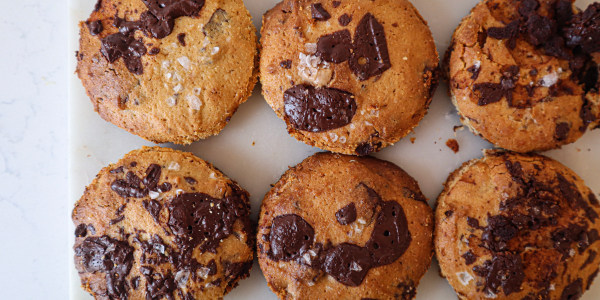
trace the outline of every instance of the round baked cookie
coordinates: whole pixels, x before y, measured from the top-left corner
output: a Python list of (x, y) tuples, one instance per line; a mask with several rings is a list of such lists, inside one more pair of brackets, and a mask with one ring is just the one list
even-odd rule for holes
[(97, 299), (220, 299), (248, 275), (252, 265), (255, 236), (249, 218), (250, 208), (248, 193), (211, 165), (191, 154), (160, 147), (144, 148), (129, 153), (118, 162), (102, 169), (76, 204), (72, 216), (75, 227), (75, 264), (80, 276), (83, 288)]
[(280, 118), (285, 120), (289, 133), (297, 139), (310, 145), (338, 153), (366, 155), (396, 142), (410, 132), (426, 114), (438, 81), (438, 69), (439, 59), (431, 33), (426, 23), (409, 1), (405, 0), (320, 0), (284, 0), (266, 13), (263, 17), (261, 44), (260, 73), (263, 96)]
[(327, 153), (318, 153), (287, 171), (264, 198), (261, 209), (257, 239), (259, 263), (270, 288), (282, 299), (410, 299), (414, 298), (419, 281), (429, 267), (433, 253), (432, 237), (433, 225), (433, 214), (415, 180), (394, 164), (371, 157), (358, 157)]
[(600, 102), (598, 72), (598, 63), (600, 59), (600, 3), (594, 3), (582, 12), (578, 11), (569, 0), (484, 0), (478, 4), (456, 29), (445, 58), (453, 102), (461, 117), (461, 121), (477, 134), (499, 147), (519, 152), (541, 151), (555, 148), (574, 142), (589, 129), (597, 126), (600, 115)]
[(461, 299), (578, 299), (591, 284), (598, 271), (600, 260), (599, 220), (600, 206), (595, 195), (573, 171), (556, 161), (541, 155), (528, 155), (511, 152), (487, 151), (483, 158), (469, 161), (450, 175), (437, 202), (436, 215), (435, 241), (436, 255), (441, 267), (441, 275), (447, 279)]
[(158, 143), (169, 142), (185, 144), (217, 134), (222, 130), (238, 107), (249, 97), (257, 80), (258, 65), (256, 30), (242, 0), (219, 1), (215, 0), (99, 0), (87, 21), (80, 23), (80, 47), (77, 53), (77, 72), (95, 109), (102, 118), (145, 139)]

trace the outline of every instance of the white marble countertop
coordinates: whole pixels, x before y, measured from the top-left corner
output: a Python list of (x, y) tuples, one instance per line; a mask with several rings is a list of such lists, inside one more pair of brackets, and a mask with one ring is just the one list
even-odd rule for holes
[(67, 1), (18, 0), (14, 1), (2, 0), (0, 12), (0, 69), (0, 88), (0, 186), (0, 239), (3, 245), (0, 249), (0, 299), (68, 299), (67, 221), (67, 110), (67, 55), (73, 55), (67, 52)]

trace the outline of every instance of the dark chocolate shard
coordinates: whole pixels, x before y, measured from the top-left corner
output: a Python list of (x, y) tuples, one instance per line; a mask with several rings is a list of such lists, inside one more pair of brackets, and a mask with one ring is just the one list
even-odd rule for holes
[(347, 225), (353, 223), (356, 219), (357, 215), (355, 203), (351, 203), (337, 211), (335, 215), (338, 223), (342, 225)]
[(132, 73), (138, 75), (143, 74), (143, 68), (141, 58), (146, 53), (146, 49), (142, 41), (136, 40), (133, 36), (120, 33), (116, 33), (108, 36), (102, 39), (101, 53), (110, 63), (114, 63), (117, 59), (122, 58), (128, 70)]
[(383, 27), (371, 13), (367, 13), (360, 21), (356, 29), (354, 36), (354, 51), (349, 61), (350, 68), (357, 77), (362, 81), (381, 74), (391, 67), (391, 66), (384, 29)]
[(351, 57), (352, 42), (350, 32), (347, 30), (341, 30), (333, 33), (322, 36), (318, 39), (317, 44), (317, 48), (316, 55), (325, 61), (333, 63), (341, 63), (346, 61)]
[(350, 123), (356, 111), (356, 103), (353, 94), (337, 89), (324, 87), (318, 88), (308, 85), (297, 85), (285, 91), (284, 96), (284, 110), (288, 121), (292, 127), (298, 130), (314, 132), (321, 132), (342, 127)]
[(561, 122), (556, 124), (555, 129), (554, 138), (558, 141), (563, 141), (567, 139), (570, 131), (570, 124), (565, 122)]
[(311, 225), (298, 215), (290, 214), (274, 217), (269, 237), (271, 248), (269, 255), (272, 259), (287, 261), (294, 260), (300, 257), (306, 252), (308, 251), (314, 240), (314, 230)]
[(75, 249), (75, 256), (81, 258), (81, 263), (86, 272), (94, 273), (95, 272), (101, 272), (105, 273), (107, 287), (106, 292), (111, 299), (125, 299), (128, 295), (129, 285), (127, 284), (126, 277), (129, 273), (133, 264), (133, 248), (127, 242), (114, 239), (105, 235), (101, 237), (88, 237), (80, 244)]
[(86, 24), (91, 35), (94, 36), (100, 34), (103, 30), (103, 26), (101, 21), (100, 20), (96, 20), (94, 21), (90, 21), (86, 22)]
[(477, 257), (473, 252), (469, 250), (470, 251), (465, 252), (462, 256), (465, 261), (466, 266), (467, 265), (470, 265), (474, 263), (476, 261)]
[(325, 21), (331, 18), (331, 16), (323, 7), (321, 3), (313, 3), (311, 6), (311, 15), (313, 19), (320, 21)]
[(159, 221), (160, 212), (162, 208), (162, 206), (158, 201), (154, 200), (149, 200), (151, 201), (143, 200), (142, 205), (150, 214), (154, 220), (158, 223)]
[(372, 262), (368, 248), (361, 247), (353, 244), (343, 243), (333, 248), (326, 252), (322, 268), (328, 274), (335, 278), (339, 282), (348, 286), (356, 286), (360, 285), (372, 266)]
[(338, 23), (342, 26), (346, 26), (351, 22), (352, 18), (351, 16), (345, 13), (338, 18)]

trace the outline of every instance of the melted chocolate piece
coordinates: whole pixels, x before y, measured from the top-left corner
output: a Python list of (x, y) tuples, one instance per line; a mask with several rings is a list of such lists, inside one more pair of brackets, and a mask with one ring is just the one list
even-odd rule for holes
[(311, 14), (313, 19), (320, 21), (325, 21), (331, 18), (331, 16), (323, 7), (321, 3), (315, 3), (311, 5)]
[(333, 7), (335, 8), (340, 7), (338, 6), (342, 3), (339, 1), (333, 1), (332, 4)]
[(365, 142), (365, 143), (360, 144), (356, 147), (355, 152), (357, 155), (361, 156), (365, 156), (370, 154), (371, 153), (378, 151), (381, 146), (380, 142), (373, 144), (369, 142)]
[(292, 65), (292, 61), (288, 59), (289, 60), (284, 60), (280, 62), (280, 67), (284, 68), (285, 69), (291, 69)]
[(81, 262), (86, 272), (94, 273), (99, 272), (105, 273), (106, 283), (106, 295), (111, 298), (123, 299), (127, 298), (129, 287), (125, 278), (129, 273), (133, 264), (133, 248), (127, 242), (114, 239), (105, 235), (101, 237), (87, 237), (81, 244), (75, 248), (75, 255), (81, 258)]
[(234, 263), (224, 262), (224, 273), (226, 281), (228, 286), (234, 286), (235, 282), (242, 278), (245, 278), (249, 276), (251, 267), (252, 267), (253, 262), (251, 259), (250, 261), (244, 262)]
[(350, 123), (356, 111), (356, 103), (353, 95), (347, 92), (338, 89), (325, 87), (317, 88), (307, 85), (297, 85), (285, 91), (284, 96), (284, 109), (289, 122), (294, 128), (302, 131), (319, 132), (326, 131), (344, 126)]
[(564, 34), (567, 46), (573, 48), (579, 46), (586, 53), (600, 52), (600, 3), (596, 2), (589, 5), (585, 11), (574, 16), (570, 22), (568, 27), (564, 29)]
[(343, 243), (325, 252), (322, 268), (325, 272), (333, 277), (339, 282), (348, 286), (356, 286), (360, 285), (370, 269), (373, 265), (369, 250), (367, 248), (347, 243)]
[(511, 22), (504, 27), (492, 27), (487, 30), (487, 36), (500, 40), (508, 39), (507, 45), (510, 49), (514, 49), (516, 45), (516, 39), (519, 32), (519, 19)]
[(142, 41), (134, 39), (134, 34), (136, 30), (143, 30), (146, 34), (156, 38), (161, 39), (171, 34), (174, 26), (174, 22), (176, 18), (184, 16), (193, 16), (197, 14), (204, 5), (204, 0), (142, 0), (149, 10), (142, 13), (139, 20), (135, 21), (128, 21), (118, 18), (115, 19), (115, 26), (119, 28), (119, 32), (108, 36), (101, 40), (102, 44), (101, 52), (107, 59), (110, 63), (114, 63), (117, 59), (122, 57), (126, 66), (131, 73), (138, 75), (143, 74), (143, 69), (141, 57), (147, 53)]
[(160, 49), (156, 47), (152, 48), (148, 53), (150, 55), (156, 55), (160, 53)]
[(318, 39), (317, 44), (317, 48), (316, 55), (323, 59), (325, 61), (333, 63), (341, 63), (346, 61), (351, 57), (352, 42), (350, 32), (347, 30), (341, 30), (330, 34), (322, 36)]
[(524, 25), (526, 28), (526, 33), (525, 38), (531, 45), (536, 46), (540, 45), (551, 38), (556, 31), (556, 22), (550, 18), (536, 14), (531, 14), (527, 21)]
[(109, 221), (109, 225), (113, 225), (118, 223), (122, 221), (123, 220), (125, 216), (123, 215), (121, 215), (117, 217), (113, 219), (112, 219)]
[(557, 141), (561, 141), (566, 140), (570, 131), (570, 124), (565, 122), (561, 122), (556, 124), (554, 137)]
[(474, 263), (476, 261), (477, 257), (473, 252), (469, 250), (470, 251), (465, 252), (462, 256), (465, 261), (466, 266), (467, 265), (470, 265)]
[(585, 268), (587, 266), (594, 261), (598, 253), (595, 251), (590, 249), (588, 253), (588, 257), (587, 258), (584, 262), (579, 269), (581, 270)]
[(191, 185), (195, 185), (197, 182), (197, 180), (192, 177), (184, 177), (184, 179), (187, 183)]
[(353, 223), (356, 219), (357, 215), (356, 208), (354, 203), (351, 203), (337, 211), (335, 215), (338, 223), (342, 225), (347, 225)]
[(102, 39), (102, 43), (101, 52), (110, 63), (114, 63), (117, 59), (122, 57), (127, 68), (131, 73), (139, 75), (143, 74), (143, 68), (141, 58), (146, 52), (146, 48), (141, 40), (136, 40), (133, 36), (120, 33), (116, 33), (108, 36)]
[(199, 245), (201, 251), (208, 251), (215, 253), (221, 241), (233, 233), (233, 226), (237, 219), (245, 217), (249, 214), (249, 205), (247, 202), (247, 194), (243, 192), (236, 187), (232, 187), (232, 193), (221, 199), (214, 198), (204, 193), (184, 193), (177, 196), (169, 203), (168, 208), (170, 214), (168, 224), (173, 233), (177, 236), (176, 241), (180, 249), (184, 250), (188, 249), (192, 249)]
[(75, 237), (85, 237), (87, 234), (87, 225), (82, 223), (77, 226), (75, 230)]
[(474, 267), (473, 271), (478, 275), (485, 278), (485, 288), (486, 290), (495, 294), (502, 288), (504, 294), (508, 296), (512, 293), (519, 292), (525, 276), (521, 257), (518, 255), (507, 253), (497, 253), (491, 260), (487, 260), (483, 265)]
[(170, 271), (166, 275), (159, 272), (155, 272), (151, 267), (143, 267), (139, 269), (144, 276), (146, 280), (146, 299), (156, 300), (165, 298), (169, 299), (173, 299), (172, 296), (177, 287), (172, 274)]
[(271, 248), (269, 255), (273, 260), (280, 260), (287, 261), (294, 260), (302, 256), (309, 248), (313, 244), (314, 238), (314, 230), (311, 225), (306, 222), (302, 217), (294, 214), (288, 214), (275, 217), (273, 220), (269, 237)]
[(185, 38), (186, 34), (184, 33), (179, 33), (177, 36), (177, 38), (179, 42), (182, 46), (186, 46)]
[(379, 209), (371, 236), (364, 247), (348, 243), (344, 243), (334, 246), (329, 244), (323, 248), (322, 244), (314, 243), (314, 231), (311, 225), (298, 215), (292, 214), (283, 215), (275, 217), (271, 226), (270, 236), (266, 236), (271, 248), (268, 254), (271, 259), (277, 261), (281, 260), (288, 261), (295, 260), (300, 263), (325, 272), (333, 277), (339, 282), (348, 286), (357, 286), (361, 284), (370, 269), (392, 263), (402, 256), (411, 242), (411, 236), (409, 231), (406, 217), (400, 204), (394, 201), (383, 201), (376, 191), (361, 183), (370, 198), (376, 201), (376, 205)]
[[(125, 179), (117, 179), (111, 183), (111, 189), (119, 195), (124, 198), (132, 197), (137, 198), (141, 198), (146, 197), (149, 193), (151, 191), (165, 192), (171, 190), (171, 184), (167, 182), (157, 185), (161, 175), (161, 167), (156, 164), (151, 164), (146, 171), (146, 176), (142, 179), (130, 171), (126, 174)], [(122, 167), (118, 168), (122, 171)]]
[(574, 300), (578, 299), (582, 296), (583, 292), (583, 285), (582, 280), (583, 279), (579, 278), (578, 279), (572, 282), (568, 285), (565, 288), (561, 294), (561, 300)]
[(339, 24), (342, 26), (346, 26), (351, 22), (352, 18), (351, 16), (345, 13), (339, 17), (338, 20)]
[(103, 26), (101, 21), (100, 20), (96, 20), (89, 22), (91, 21), (86, 22), (86, 24), (91, 35), (94, 36), (100, 34), (103, 30)]
[(478, 106), (483, 106), (500, 101), (504, 96), (508, 100), (510, 105), (512, 106), (512, 94), (516, 86), (515, 83), (518, 79), (519, 71), (519, 67), (515, 65), (504, 67), (500, 83), (479, 83), (474, 85), (473, 90), (479, 92)]
[(471, 79), (476, 80), (478, 78), (480, 71), (480, 66), (476, 65), (473, 65), (466, 70), (471, 73), (472, 73)]
[(154, 200), (143, 200), (142, 205), (150, 214), (154, 220), (158, 223), (159, 221), (160, 212), (162, 208), (162, 206), (158, 201)]
[(368, 13), (359, 21), (354, 36), (354, 51), (349, 61), (350, 68), (357, 77), (362, 81), (381, 74), (391, 67), (386, 38), (383, 27), (372, 14)]

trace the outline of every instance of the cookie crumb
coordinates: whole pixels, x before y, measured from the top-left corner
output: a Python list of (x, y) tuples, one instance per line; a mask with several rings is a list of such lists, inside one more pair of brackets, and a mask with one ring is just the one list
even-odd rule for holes
[(414, 144), (416, 139), (416, 137), (411, 137), (410, 140), (411, 144)]

